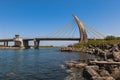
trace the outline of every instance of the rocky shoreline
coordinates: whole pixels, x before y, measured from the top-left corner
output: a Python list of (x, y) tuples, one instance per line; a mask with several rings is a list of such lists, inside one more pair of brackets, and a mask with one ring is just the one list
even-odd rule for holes
[(89, 59), (85, 60), (71, 61), (65, 64), (67, 64), (67, 69), (68, 67), (67, 71), (70, 75), (68, 77), (67, 76), (65, 80), (120, 80), (120, 75), (119, 77), (120, 73), (120, 45), (119, 43), (117, 44), (106, 44), (92, 45), (88, 45), (88, 47), (81, 49), (83, 48), (78, 48), (68, 47), (62, 48), (61, 51), (79, 51), (83, 53), (84, 54), (89, 54), (94, 55), (97, 57), (94, 59)]

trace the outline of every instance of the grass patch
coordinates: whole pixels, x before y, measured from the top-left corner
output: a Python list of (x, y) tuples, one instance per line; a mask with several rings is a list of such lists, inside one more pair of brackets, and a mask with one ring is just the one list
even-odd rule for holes
[(88, 40), (88, 42), (86, 43), (80, 43), (82, 42), (74, 44), (73, 47), (78, 48), (85, 48), (89, 46), (87, 45), (94, 45), (107, 44), (119, 44), (120, 42), (120, 40), (106, 40), (102, 39), (104, 40)]

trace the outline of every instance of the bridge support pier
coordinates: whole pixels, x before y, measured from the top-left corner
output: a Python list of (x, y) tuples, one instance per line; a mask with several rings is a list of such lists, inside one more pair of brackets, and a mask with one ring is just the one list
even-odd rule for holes
[(34, 48), (36, 49), (40, 48), (39, 47), (40, 40), (34, 39)]
[(14, 47), (24, 48), (23, 39), (18, 36), (20, 35), (15, 35), (15, 38), (13, 40), (15, 44), (14, 43)]
[(23, 44), (25, 49), (26, 49), (30, 48), (29, 43), (29, 41), (27, 40), (23, 40)]
[(87, 43), (88, 41), (87, 35), (84, 25), (79, 19), (76, 15), (73, 15), (74, 18), (78, 26), (80, 35), (80, 39), (79, 42)]
[(4, 43), (4, 47), (8, 47), (8, 41), (5, 41)]

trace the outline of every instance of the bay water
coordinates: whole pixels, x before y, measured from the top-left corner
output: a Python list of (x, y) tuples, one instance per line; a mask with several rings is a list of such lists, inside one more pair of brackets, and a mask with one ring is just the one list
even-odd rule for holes
[(64, 80), (64, 78), (68, 75), (65, 70), (66, 66), (64, 66), (67, 61), (73, 60), (84, 59), (89, 56), (87, 56), (76, 52), (61, 52), (60, 53), (59, 48), (42, 48), (38, 49), (24, 49), (20, 50), (8, 49), (1, 49), (0, 52), (0, 80)]

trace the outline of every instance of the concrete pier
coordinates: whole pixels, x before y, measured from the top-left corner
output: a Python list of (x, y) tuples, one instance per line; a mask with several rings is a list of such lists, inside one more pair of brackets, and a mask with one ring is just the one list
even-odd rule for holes
[(8, 41), (5, 41), (4, 43), (4, 47), (8, 47)]
[(36, 49), (40, 48), (39, 47), (40, 40), (36, 39), (34, 39), (34, 48)]
[(14, 39), (14, 46), (17, 47), (23, 48), (24, 47), (23, 40), (22, 38), (17, 37), (15, 38)]
[(30, 48), (29, 44), (29, 40), (23, 40), (23, 44), (25, 49), (26, 49)]

